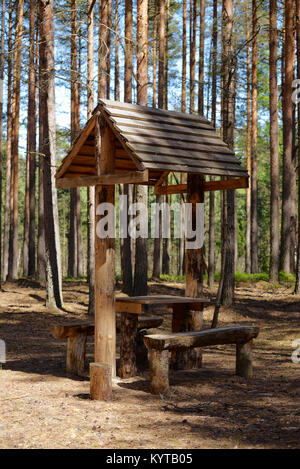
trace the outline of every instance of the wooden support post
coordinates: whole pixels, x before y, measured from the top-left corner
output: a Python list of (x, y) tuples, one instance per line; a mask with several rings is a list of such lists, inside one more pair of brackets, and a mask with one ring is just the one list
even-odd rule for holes
[(111, 400), (112, 396), (112, 366), (96, 363), (90, 363), (90, 396), (92, 400), (96, 400), (105, 401)]
[(149, 363), (150, 381), (150, 392), (154, 394), (164, 394), (168, 392), (169, 388), (169, 350), (163, 350), (149, 349), (148, 352)]
[(253, 340), (250, 340), (249, 342), (242, 344), (237, 344), (236, 347), (236, 374), (245, 378), (251, 378), (253, 374), (252, 356)]
[[(112, 386), (111, 379), (116, 373), (116, 362), (115, 358), (116, 342), (115, 288), (115, 239), (111, 237), (101, 238), (97, 235), (97, 223), (100, 219), (97, 215), (97, 207), (102, 203), (110, 203), (114, 205), (115, 199), (115, 187), (111, 185), (97, 185), (95, 189), (96, 226), (95, 243), (95, 364), (106, 365), (111, 368), (111, 373), (106, 372), (106, 379), (110, 381), (110, 387)], [(114, 168), (114, 138), (110, 130), (104, 123), (100, 115), (96, 122), (95, 133), (97, 169), (98, 175), (113, 172)], [(97, 373), (91, 373), (91, 391), (95, 399), (100, 399), (105, 393), (108, 397), (110, 393), (101, 389), (95, 390), (96, 386), (108, 386), (108, 383), (98, 379)]]
[(142, 329), (137, 332), (136, 350), (136, 361), (137, 373), (142, 372), (148, 369), (149, 368), (148, 363), (148, 354), (147, 349), (144, 343), (144, 336), (148, 333), (147, 329)]
[(119, 373), (118, 373), (121, 378), (128, 378), (136, 376), (136, 345), (138, 325), (138, 315), (134, 314), (125, 313), (121, 313), (120, 336), (120, 362)]
[[(201, 273), (202, 253), (202, 249), (186, 249), (186, 284), (185, 295), (191, 297), (202, 297), (203, 281)], [(188, 190), (187, 195), (187, 202), (192, 204), (192, 221), (193, 229), (195, 229), (196, 223), (196, 203), (204, 203), (204, 194), (203, 189), (204, 177), (202, 176), (188, 174), (187, 181)], [(186, 326), (185, 330), (194, 331), (202, 329), (203, 325), (203, 307), (201, 310), (191, 312), (185, 316)], [(200, 349), (194, 349), (185, 353), (186, 357), (183, 366), (185, 368), (200, 368), (202, 365), (202, 354)]]
[(68, 337), (67, 349), (66, 368), (67, 373), (75, 374), (79, 376), (83, 376), (85, 371), (85, 358), (86, 350), (87, 334), (83, 333), (75, 336), (75, 337)]

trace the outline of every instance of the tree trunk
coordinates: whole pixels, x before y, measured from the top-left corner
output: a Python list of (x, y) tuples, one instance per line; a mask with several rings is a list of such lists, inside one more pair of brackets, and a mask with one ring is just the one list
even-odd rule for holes
[(30, 0), (30, 29), (29, 33), (30, 39), (29, 66), (28, 104), (27, 139), (26, 179), (25, 208), (24, 231), (23, 258), (23, 276), (33, 276), (35, 272), (35, 187), (36, 151), (36, 92), (35, 87), (36, 83), (35, 62), (35, 4), (34, 0)]
[[(133, 29), (132, 6), (132, 0), (125, 0), (125, 51), (124, 92), (124, 98), (125, 102), (132, 103), (132, 88), (133, 66)], [(122, 291), (130, 296), (133, 291), (133, 283), (132, 260), (131, 238), (127, 235), (126, 239), (124, 237), (121, 253), (122, 287)], [(127, 197), (128, 206), (133, 202), (133, 185), (124, 184), (124, 193)], [(129, 222), (129, 218), (127, 218), (127, 227)]]
[(8, 273), (9, 247), (9, 228), (10, 206), (10, 196), (11, 174), (11, 114), (12, 92), (11, 88), (12, 84), (12, 34), (13, 22), (12, 17), (13, 11), (12, 0), (9, 1), (9, 22), (8, 45), (8, 49), (10, 52), (7, 58), (7, 120), (6, 153), (5, 194), (4, 221), (3, 248), (3, 270), (2, 274), (4, 283), (7, 279)]
[(198, 103), (198, 112), (200, 115), (204, 115), (204, 48), (205, 42), (204, 44), (205, 34), (205, 0), (200, 0), (200, 28), (199, 51), (199, 80)]
[(20, 103), (20, 88), (22, 48), (23, 24), (23, 14), (24, 0), (20, 0), (19, 5), (17, 26), (15, 36), (13, 86), (12, 111), (12, 150), (11, 199), (10, 226), (9, 257), (9, 266), (8, 275), (9, 279), (14, 280), (18, 279), (18, 174), (19, 140), (19, 125)]
[(269, 38), (270, 44), (270, 57), (269, 61), (270, 71), (270, 154), (271, 174), (270, 172), (271, 193), (270, 203), (271, 209), (270, 242), (271, 242), (270, 251), (270, 280), (277, 283), (279, 275), (279, 139), (278, 116), (278, 96), (277, 73), (277, 0), (270, 0), (270, 34)]
[(43, 171), (44, 219), (45, 229), (46, 267), (47, 279), (46, 292), (47, 296), (46, 301), (47, 306), (60, 308), (63, 306), (62, 291), (61, 258), (59, 236), (59, 228), (57, 202), (57, 192), (55, 186), (56, 146), (55, 100), (54, 73), (54, 41), (53, 18), (53, 0), (39, 0), (40, 18), (40, 72), (42, 79), (42, 87), (40, 90), (40, 98), (42, 113), (40, 116), (40, 124), (42, 127), (42, 153), (44, 158)]
[(106, 68), (107, 64), (106, 59), (107, 52), (108, 34), (108, 30), (107, 26), (108, 22), (108, 6), (109, 0), (100, 0), (99, 3), (100, 14), (99, 15), (100, 19), (99, 26), (99, 38), (98, 61), (98, 99), (105, 98), (106, 94), (106, 85), (107, 81), (106, 74)]
[[(82, 276), (82, 257), (81, 234), (80, 198), (80, 188), (70, 189), (70, 219), (69, 242), (68, 275), (77, 278)], [(77, 29), (77, 0), (72, 0), (71, 9), (71, 72), (70, 76), (71, 86), (71, 143), (74, 142), (80, 130), (80, 102), (78, 64)]]
[[(246, 29), (247, 51), (246, 62), (247, 60), (247, 130), (246, 153), (246, 164), (247, 170), (249, 175), (251, 175), (251, 78), (250, 55), (250, 34), (249, 21), (248, 0), (247, 0), (246, 15)], [(251, 187), (246, 189), (246, 233), (245, 246), (246, 250), (245, 255), (245, 269), (246, 273), (251, 274)], [(250, 179), (250, 187), (251, 185), (251, 177)]]
[[(1, 284), (2, 280), (1, 276), (2, 272), (2, 183), (3, 161), (3, 88), (2, 90), (2, 94), (0, 97), (0, 235), (0, 290), (1, 288)], [(5, 0), (2, 1), (1, 24), (1, 33), (0, 56), (0, 79), (3, 83), (4, 71), (4, 46), (5, 24)]]
[[(297, 261), (296, 276), (295, 293), (298, 294), (300, 293), (300, 183), (299, 185), (300, 177), (300, 103), (299, 101), (297, 106), (298, 120), (298, 133), (297, 137), (298, 143), (297, 155), (298, 159), (298, 240)], [(300, 0), (296, 0), (296, 37), (297, 43), (296, 41), (297, 47), (297, 76), (300, 77)]]
[(284, 49), (284, 82), (282, 107), (283, 127), (283, 165), (282, 188), (282, 216), (281, 239), (281, 269), (286, 272), (290, 272), (291, 260), (291, 243), (292, 219), (294, 215), (293, 198), (293, 182), (295, 171), (292, 152), (293, 150), (293, 109), (292, 94), (293, 90), (292, 86), (293, 78), (294, 52), (294, 35), (293, 31), (294, 25), (294, 2), (291, 0), (286, 0), (284, 12), (285, 20)]
[[(95, 187), (87, 187), (87, 208), (88, 218), (87, 222), (88, 228), (88, 258), (87, 279), (89, 286), (89, 299), (88, 314), (93, 316), (95, 311), (95, 253), (94, 249), (95, 239)], [(93, 0), (88, 0), (87, 4), (88, 16), (88, 30), (87, 53), (87, 103), (88, 101), (87, 118), (91, 118), (94, 106), (94, 89), (93, 85), (94, 61), (94, 9)]]
[(251, 153), (251, 273), (257, 273), (259, 269), (258, 260), (258, 218), (257, 195), (257, 122), (258, 118), (257, 109), (257, 35), (258, 31), (257, 26), (257, 7), (256, 0), (252, 0), (252, 33), (253, 37), (252, 42), (252, 117), (251, 134), (252, 138)]
[[(212, 41), (213, 45), (212, 62), (212, 93), (211, 97), (212, 101), (212, 123), (215, 128), (216, 126), (216, 110), (217, 88), (217, 57), (218, 35), (218, 4), (217, 0), (214, 0), (213, 5), (213, 22)], [(215, 263), (215, 196), (214, 191), (211, 191), (209, 195), (209, 247), (208, 270), (208, 287), (212, 289), (214, 285)], [(213, 180), (213, 177), (210, 178)]]
[[(137, 5), (137, 100), (138, 104), (146, 106), (147, 104), (148, 69), (148, 0), (140, 0)], [(134, 295), (146, 295), (148, 290), (147, 283), (148, 266), (147, 255), (147, 239), (139, 237), (136, 241), (135, 268), (134, 279)], [(136, 202), (145, 204), (147, 207), (147, 186), (136, 186)]]
[(196, 59), (196, 31), (197, 25), (196, 21), (197, 15), (196, 16), (197, 0), (190, 0), (190, 26), (191, 24), (190, 33), (190, 113), (193, 113), (195, 109), (195, 81)]
[[(223, 0), (222, 15), (222, 67), (223, 87), (222, 110), (222, 117), (223, 139), (232, 150), (234, 146), (234, 85), (233, 81), (234, 71), (232, 40), (233, 19), (232, 0)], [(222, 287), (221, 303), (227, 305), (231, 305), (234, 298), (234, 272), (235, 250), (234, 224), (235, 216), (235, 195), (233, 190), (228, 190), (224, 196), (224, 213), (226, 213), (224, 224), (224, 235), (223, 239), (224, 247), (224, 270), (222, 273), (224, 276), (221, 283)]]

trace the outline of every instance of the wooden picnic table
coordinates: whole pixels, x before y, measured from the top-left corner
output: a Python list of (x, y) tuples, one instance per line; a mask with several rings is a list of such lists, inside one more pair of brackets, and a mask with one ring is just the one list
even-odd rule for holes
[[(121, 313), (120, 340), (120, 359), (119, 376), (123, 378), (128, 378), (136, 375), (136, 356), (135, 351), (138, 322), (138, 315), (144, 314), (145, 305), (154, 306), (166, 306), (172, 310), (172, 332), (179, 332), (195, 330), (192, 326), (196, 324), (196, 331), (202, 329), (202, 310), (211, 302), (207, 297), (195, 298), (179, 296), (165, 295), (154, 295), (152, 296), (140, 296), (128, 297), (118, 296), (116, 299), (116, 312)], [(189, 367), (191, 362), (187, 356), (188, 352), (181, 352), (175, 351), (172, 355), (172, 364), (176, 369)]]

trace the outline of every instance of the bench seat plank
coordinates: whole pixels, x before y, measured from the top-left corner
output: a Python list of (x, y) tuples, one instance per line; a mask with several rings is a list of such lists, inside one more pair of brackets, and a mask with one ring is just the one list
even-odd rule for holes
[(211, 329), (200, 331), (170, 334), (164, 334), (146, 335), (144, 338), (145, 344), (148, 348), (162, 350), (169, 350), (182, 348), (201, 347), (217, 345), (245, 343), (258, 336), (259, 331), (259, 327), (241, 326), (237, 326), (235, 327), (226, 327), (214, 329)]
[[(77, 336), (78, 335), (85, 334), (88, 336), (94, 335), (94, 322), (86, 322), (88, 323), (72, 324), (53, 324), (49, 327), (54, 338), (59, 339), (64, 339)], [(138, 317), (138, 329), (142, 329), (157, 328), (162, 324), (163, 320), (162, 318), (148, 317)], [(116, 324), (117, 331), (120, 331), (121, 321), (118, 317)]]

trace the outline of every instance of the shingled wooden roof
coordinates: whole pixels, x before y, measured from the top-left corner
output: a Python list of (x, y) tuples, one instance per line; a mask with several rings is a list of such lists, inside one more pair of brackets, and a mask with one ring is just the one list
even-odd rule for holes
[(200, 174), (214, 176), (224, 176), (228, 178), (239, 178), (248, 177), (248, 174), (234, 154), (222, 140), (210, 122), (201, 116), (181, 113), (102, 99), (94, 111), (92, 116), (80, 133), (58, 171), (56, 178), (68, 178), (92, 175), (96, 175), (95, 142), (95, 121), (100, 112), (111, 129), (115, 137), (115, 173), (148, 170), (148, 183), (155, 184), (162, 174), (168, 171)]

